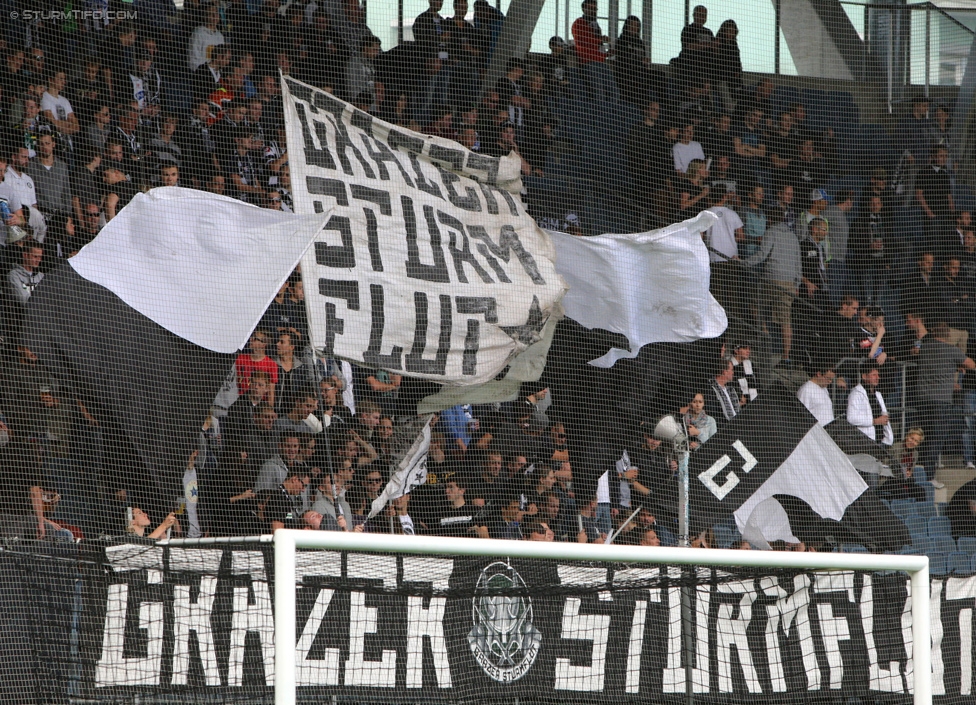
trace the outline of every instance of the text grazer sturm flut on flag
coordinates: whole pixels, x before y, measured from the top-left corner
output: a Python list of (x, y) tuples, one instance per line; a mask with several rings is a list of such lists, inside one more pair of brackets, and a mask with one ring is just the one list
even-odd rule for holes
[(329, 94), (289, 78), (282, 79), (289, 153), (296, 213), (330, 213), (329, 220), (301, 262), (312, 343), (329, 354), (374, 367), (452, 385), (479, 384), (493, 379), (520, 353), (537, 340), (565, 289), (555, 268), (553, 244), (526, 211), (520, 199), (519, 160), (514, 156), (495, 158), (470, 152), (455, 142), (416, 133), (380, 121)]

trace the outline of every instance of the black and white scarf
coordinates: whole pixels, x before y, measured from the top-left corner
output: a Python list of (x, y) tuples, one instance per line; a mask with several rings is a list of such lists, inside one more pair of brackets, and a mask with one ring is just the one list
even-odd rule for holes
[(710, 383), (712, 390), (718, 400), (722, 410), (725, 420), (731, 420), (739, 413), (740, 407), (737, 395), (730, 393), (726, 387), (719, 385), (714, 379)]

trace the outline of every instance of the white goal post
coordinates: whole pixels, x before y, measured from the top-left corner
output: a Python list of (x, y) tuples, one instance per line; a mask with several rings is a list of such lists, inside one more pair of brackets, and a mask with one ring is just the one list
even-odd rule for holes
[[(275, 705), (296, 705), (296, 552), (298, 548), (355, 552), (477, 557), (498, 557), (568, 561), (585, 561), (743, 568), (772, 567), (805, 570), (903, 571), (910, 574), (914, 673), (914, 705), (930, 705), (932, 701), (929, 561), (928, 556), (850, 553), (804, 553), (628, 546), (520, 541), (350, 533), (321, 531), (279, 530), (273, 537), (275, 561)], [(289, 620), (280, 615), (292, 615)]]

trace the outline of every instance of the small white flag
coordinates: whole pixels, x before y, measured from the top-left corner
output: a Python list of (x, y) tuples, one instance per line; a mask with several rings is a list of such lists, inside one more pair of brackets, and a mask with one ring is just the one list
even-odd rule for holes
[[(427, 475), (427, 462), (431, 439), (430, 423), (432, 416), (428, 414), (419, 433), (415, 438), (407, 451), (403, 455), (385, 488), (372, 503), (368, 519), (377, 515), (385, 508), (389, 501), (399, 498), (410, 493), (413, 489), (426, 483)], [(419, 417), (416, 421), (420, 421), (423, 417)]]

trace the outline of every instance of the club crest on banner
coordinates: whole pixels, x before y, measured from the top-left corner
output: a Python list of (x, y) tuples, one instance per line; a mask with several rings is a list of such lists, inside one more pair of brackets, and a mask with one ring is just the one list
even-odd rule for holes
[(491, 564), (483, 569), (477, 581), (475, 595), (472, 601), (472, 613), (473, 627), (468, 636), (470, 647), (477, 661), (486, 674), (496, 682), (516, 682), (529, 671), (538, 657), (542, 641), (542, 635), (533, 624), (533, 612), (531, 600), (526, 593), (526, 585), (519, 573), (509, 564), (499, 561)]

